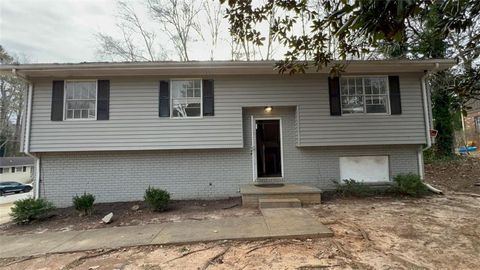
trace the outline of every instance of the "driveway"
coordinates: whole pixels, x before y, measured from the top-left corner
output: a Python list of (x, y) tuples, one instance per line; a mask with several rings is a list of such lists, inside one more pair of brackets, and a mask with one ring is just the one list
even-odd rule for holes
[(19, 200), (33, 197), (33, 191), (31, 191), (31, 192), (19, 194), (13, 194), (4, 196), (0, 196), (0, 224), (6, 223), (10, 221), (10, 217), (9, 212), (10, 214), (10, 209), (15, 201)]

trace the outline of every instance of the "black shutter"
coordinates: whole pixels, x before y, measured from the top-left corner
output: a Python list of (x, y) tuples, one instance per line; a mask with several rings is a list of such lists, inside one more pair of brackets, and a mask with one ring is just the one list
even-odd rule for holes
[(391, 114), (394, 115), (401, 114), (402, 112), (401, 103), (400, 84), (399, 80), (399, 76), (389, 76), (388, 79), (389, 79), (390, 103), (391, 108), (390, 109)]
[(330, 114), (333, 116), (340, 116), (341, 114), (341, 107), (340, 92), (340, 88), (339, 77), (332, 77), (334, 78), (329, 77), (328, 80), (329, 89), (330, 109)]
[(53, 81), (52, 86), (52, 93), (51, 114), (51, 121), (63, 121), (63, 117), (64, 95), (64, 81)]
[(202, 85), (203, 83), (203, 115), (206, 116), (214, 116), (214, 81), (212, 80), (203, 80)]
[(170, 96), (169, 81), (160, 81), (159, 92), (159, 116), (162, 117), (169, 117), (170, 115)]
[(98, 80), (97, 97), (97, 120), (109, 120), (109, 108), (110, 88), (110, 81), (108, 80)]

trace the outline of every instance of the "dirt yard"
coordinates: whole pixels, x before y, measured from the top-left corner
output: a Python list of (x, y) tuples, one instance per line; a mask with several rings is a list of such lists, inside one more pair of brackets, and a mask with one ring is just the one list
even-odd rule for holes
[(432, 184), (432, 185), (452, 191), (465, 192), (480, 194), (480, 154), (477, 154), (477, 157), (472, 157), (455, 161), (445, 162), (436, 162), (432, 164), (425, 164), (426, 181)]
[[(479, 174), (465, 174), (473, 176), (469, 179), (461, 174), (449, 172), (461, 165), (443, 165), (438, 166), (451, 166), (436, 178), (429, 175), (432, 183), (441, 183), (447, 195), (436, 195), (421, 199), (381, 197), (363, 199), (347, 198), (330, 198), (322, 204), (307, 209), (335, 232), (334, 238), (298, 240), (294, 239), (283, 240), (241, 242), (231, 241), (169, 246), (152, 246), (62, 254), (55, 254), (43, 256), (0, 260), (0, 269), (182, 269), (439, 269), (479, 269), (480, 261), (480, 196), (459, 194), (447, 188), (448, 183), (458, 183), (451, 177), (460, 175), (464, 182), (477, 182)], [(254, 215), (259, 213), (255, 210), (232, 207), (237, 203), (233, 200), (209, 204), (184, 207), (192, 211), (188, 213), (180, 214), (181, 205), (177, 205), (176, 209), (158, 216), (158, 220), (165, 222), (194, 217), (199, 219), (238, 215)], [(476, 192), (467, 183), (460, 186), (453, 186), (453, 190), (468, 193)], [(43, 227), (39, 224), (27, 231), (39, 233)], [(57, 230), (70, 222), (49, 227), (50, 230)], [(3, 228), (3, 232), (20, 232), (17, 228)], [(73, 225), (72, 229), (82, 229)], [(428, 173), (435, 168), (429, 167)], [(119, 219), (117, 225), (122, 225)]]

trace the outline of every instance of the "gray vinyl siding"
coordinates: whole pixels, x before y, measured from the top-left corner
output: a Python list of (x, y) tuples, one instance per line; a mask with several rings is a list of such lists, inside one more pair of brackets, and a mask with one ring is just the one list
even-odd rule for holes
[(54, 122), (50, 121), (52, 80), (35, 81), (34, 89), (31, 140), (31, 152), (84, 151), (183, 149), (239, 148), (244, 147), (242, 120), (242, 109), (249, 107), (280, 106), (291, 106), (296, 107), (297, 146), (377, 145), (394, 144), (423, 144), (426, 140), (420, 84), (420, 74), (400, 74), (400, 82), (403, 114), (399, 115), (364, 115), (330, 116), (327, 78), (324, 74), (290, 76), (286, 75), (212, 77), (215, 81), (215, 116), (196, 119), (174, 119), (158, 117), (158, 94), (159, 80), (169, 78), (151, 77), (117, 77), (109, 78), (111, 83), (110, 100), (110, 120), (102, 121), (66, 121)]
[[(252, 183), (253, 179), (252, 157), (250, 152), (252, 139), (252, 129), (251, 117), (262, 118), (267, 117), (261, 108), (253, 109), (243, 109), (243, 126), (244, 148), (232, 149), (163, 150), (143, 151), (65, 152), (41, 153), (42, 169), (41, 196), (53, 201), (57, 206), (69, 206), (74, 195), (89, 192), (96, 196), (96, 202), (107, 202), (141, 200), (147, 186), (153, 186), (168, 190), (174, 199), (208, 199), (239, 196), (239, 185)], [(321, 147), (296, 147), (297, 133), (295, 129), (296, 107), (278, 107), (270, 116), (280, 118), (282, 122), (282, 143), (284, 162), (284, 181), (288, 183), (310, 184), (325, 190), (335, 188), (333, 180), (340, 180), (339, 156), (385, 155), (389, 156), (390, 178), (401, 173), (419, 173), (417, 154), (420, 145), (335, 146)]]

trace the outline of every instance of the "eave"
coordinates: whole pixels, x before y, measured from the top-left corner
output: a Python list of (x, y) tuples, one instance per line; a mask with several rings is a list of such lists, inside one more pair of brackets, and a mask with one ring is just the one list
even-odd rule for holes
[[(225, 75), (257, 75), (278, 74), (278, 70), (274, 70), (275, 61), (199, 61), (181, 62), (171, 61), (169, 62), (107, 62), (63, 63), (0, 65), (0, 74), (12, 74), (26, 79), (37, 78), (93, 77), (138, 76), (202, 76)], [(329, 73), (332, 67), (336, 65), (344, 65), (344, 71), (347, 73), (396, 73), (432, 71), (448, 69), (458, 63), (453, 59), (430, 59), (426, 60), (365, 60), (335, 61), (318, 71), (314, 68), (307, 70), (307, 73)]]

